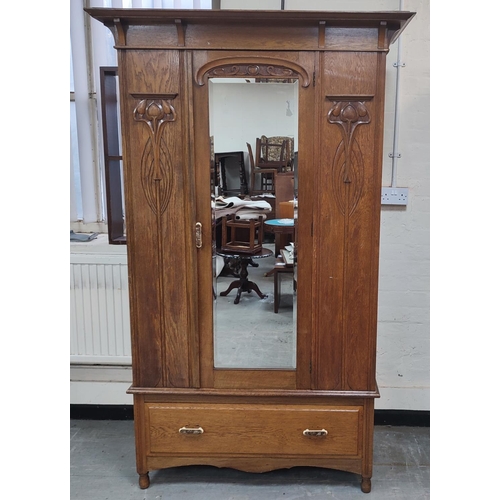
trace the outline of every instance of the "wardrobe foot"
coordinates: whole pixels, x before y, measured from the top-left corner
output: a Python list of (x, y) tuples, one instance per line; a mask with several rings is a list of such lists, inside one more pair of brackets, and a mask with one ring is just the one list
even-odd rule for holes
[(147, 472), (144, 474), (140, 474), (139, 477), (139, 485), (141, 489), (146, 489), (148, 488), (150, 484), (149, 473)]
[(361, 488), (362, 492), (367, 493), (369, 493), (371, 490), (371, 478), (367, 478), (363, 477), (361, 483)]

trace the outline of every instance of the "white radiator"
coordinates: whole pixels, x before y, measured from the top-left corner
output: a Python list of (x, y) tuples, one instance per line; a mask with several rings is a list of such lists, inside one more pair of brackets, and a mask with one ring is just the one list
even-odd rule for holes
[(71, 247), (70, 272), (71, 290), (70, 294), (71, 306), (71, 327), (70, 360), (72, 364), (108, 364), (131, 365), (131, 353), (128, 284), (126, 255), (124, 247), (101, 252), (102, 246), (80, 243)]

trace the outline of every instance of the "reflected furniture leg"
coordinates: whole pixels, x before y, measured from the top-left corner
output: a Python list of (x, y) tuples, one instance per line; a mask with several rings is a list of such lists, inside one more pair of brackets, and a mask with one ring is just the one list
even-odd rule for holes
[(222, 183), (222, 189), (223, 195), (227, 195), (227, 188), (226, 173), (225, 162), (225, 158), (221, 158), (220, 161), (220, 172)]
[(284, 272), (289, 274), (294, 272), (293, 267), (276, 267), (273, 269), (274, 277), (274, 313), (278, 313), (281, 295), (281, 276)]
[(241, 293), (245, 291), (249, 293), (252, 291), (255, 291), (261, 299), (267, 297), (261, 291), (256, 283), (248, 280), (248, 272), (247, 268), (249, 263), (249, 259), (241, 259), (241, 267), (239, 279), (232, 282), (229, 286), (225, 291), (220, 293), (220, 296), (227, 296), (232, 289), (238, 288), (237, 296), (234, 301), (234, 304), (238, 304), (241, 297)]
[(249, 194), (248, 184), (246, 176), (244, 160), (243, 152), (240, 153), (239, 160), (240, 184), (240, 193), (247, 195)]

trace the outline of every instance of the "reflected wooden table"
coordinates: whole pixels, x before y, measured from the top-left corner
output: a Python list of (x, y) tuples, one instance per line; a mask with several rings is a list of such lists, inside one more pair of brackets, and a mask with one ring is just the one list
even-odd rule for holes
[(236, 261), (236, 267), (238, 270), (238, 279), (232, 282), (226, 290), (220, 293), (220, 296), (227, 296), (232, 290), (236, 288), (238, 289), (234, 304), (238, 304), (240, 300), (242, 292), (249, 292), (254, 291), (262, 299), (266, 297), (266, 295), (262, 293), (257, 284), (249, 280), (247, 267), (255, 259), (265, 258), (273, 255), (272, 250), (264, 248), (262, 250), (254, 254), (233, 252), (229, 251), (224, 251), (220, 249), (216, 249), (216, 254)]
[[(280, 251), (291, 241), (295, 240), (295, 219), (285, 218), (280, 219), (273, 219), (265, 220), (264, 223), (268, 230), (274, 234), (275, 238), (275, 256), (280, 257)], [(274, 269), (265, 274), (265, 276), (270, 276), (274, 274)]]
[[(277, 258), (274, 269), (274, 312), (278, 313), (281, 295), (281, 280), (282, 274), (294, 274), (294, 259), (288, 250), (282, 249), (280, 252), (281, 256)], [(294, 278), (294, 291), (296, 291), (296, 284)]]
[[(295, 219), (284, 218), (280, 219), (273, 219), (265, 220), (264, 223), (268, 230), (275, 234), (275, 255), (277, 258), (280, 254), (280, 250), (283, 249), (286, 244), (289, 243), (290, 238), (294, 242), (295, 224)], [(285, 238), (285, 234), (289, 236), (289, 238)]]

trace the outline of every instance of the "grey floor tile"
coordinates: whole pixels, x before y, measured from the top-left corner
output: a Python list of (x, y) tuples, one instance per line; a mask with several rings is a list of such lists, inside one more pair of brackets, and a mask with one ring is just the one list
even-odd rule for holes
[(360, 491), (359, 476), (340, 471), (303, 467), (258, 474), (245, 473), (241, 471), (204, 466), (191, 466), (150, 472), (151, 484), (147, 490), (140, 490), (136, 472), (133, 427), (133, 421), (108, 421), (72, 420), (70, 427), (71, 463), (70, 476), (71, 499), (78, 500), (268, 500), (282, 499), (295, 500), (304, 499), (426, 500), (430, 498), (429, 428), (376, 426), (374, 440), (374, 472), (372, 480), (372, 491), (368, 496)]
[(406, 427), (376, 426), (374, 434), (374, 463), (380, 464), (409, 465), (429, 465), (430, 461), (430, 440), (429, 429), (424, 427)]

